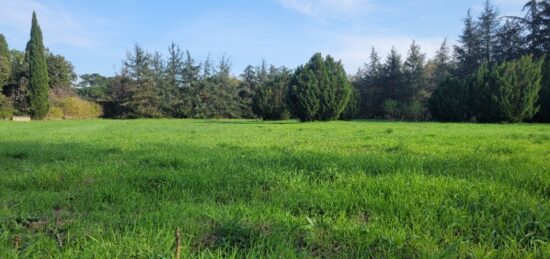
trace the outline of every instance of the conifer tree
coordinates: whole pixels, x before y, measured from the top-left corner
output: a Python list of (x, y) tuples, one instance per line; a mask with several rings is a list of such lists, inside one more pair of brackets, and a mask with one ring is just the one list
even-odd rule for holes
[(414, 40), (411, 45), (409, 50), (408, 55), (403, 65), (403, 69), (404, 73), (406, 89), (404, 91), (405, 97), (401, 100), (405, 102), (423, 101), (426, 96), (426, 86), (425, 63), (426, 55), (422, 53), (419, 45)]
[(459, 77), (465, 77), (470, 75), (475, 72), (482, 62), (481, 47), (481, 41), (479, 32), (471, 14), (471, 10), (468, 10), (467, 16), (464, 20), (464, 26), (463, 31), (459, 38), (459, 45), (454, 47), (455, 56), (457, 63), (457, 68), (456, 75)]
[[(396, 108), (394, 109), (395, 104), (401, 104), (403, 99), (406, 94), (404, 86), (404, 79), (401, 56), (394, 47), (392, 48), (383, 67), (383, 75), (382, 80), (383, 84), (382, 93), (382, 97), (381, 102), (383, 107), (380, 107), (383, 116), (387, 118), (389, 115), (387, 111), (391, 110), (391, 117), (395, 119), (395, 117), (399, 115)], [(391, 107), (393, 109), (387, 109), (387, 107)]]
[(37, 20), (36, 13), (33, 12), (30, 40), (27, 45), (26, 52), (26, 59), (29, 65), (29, 89), (31, 112), (34, 119), (43, 119), (49, 111), (49, 96), (48, 92), (49, 88), (49, 82), (46, 59), (45, 55), (46, 53), (43, 43), (42, 31), (41, 30)]
[(342, 64), (340, 61), (335, 61), (331, 56), (327, 56), (325, 60), (320, 53), (316, 53), (307, 64), (298, 68), (295, 73), (288, 89), (288, 103), (290, 110), (294, 116), (303, 121), (321, 120), (325, 121), (338, 119), (348, 104), (352, 89)]
[(499, 10), (492, 4), (490, 0), (486, 0), (485, 4), (484, 9), (479, 18), (479, 23), (478, 28), (481, 42), (480, 49), (482, 57), (482, 62), (486, 62), (490, 64), (496, 61), (494, 58), (495, 54), (495, 46), (497, 46), (497, 40), (498, 42), (497, 34), (500, 27), (500, 23)]
[(2, 90), (3, 88), (8, 82), (11, 76), (12, 71), (11, 64), (10, 53), (8, 45), (5, 38), (3, 34), (0, 34), (0, 94), (2, 94)]
[(449, 122), (457, 122), (466, 120), (468, 111), (466, 101), (468, 97), (464, 81), (455, 78), (451, 76), (447, 76), (443, 81), (441, 81), (430, 98), (428, 103), (428, 107), (432, 116), (438, 121)]

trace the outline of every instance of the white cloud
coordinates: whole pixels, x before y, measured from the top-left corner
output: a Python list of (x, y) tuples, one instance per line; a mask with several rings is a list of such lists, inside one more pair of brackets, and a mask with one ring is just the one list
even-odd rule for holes
[(22, 1), (4, 0), (0, 0), (0, 28), (10, 29), (15, 35), (9, 35), (9, 36), (18, 38), (18, 41), (25, 41), (30, 31), (32, 10), (36, 11), (40, 26), (43, 32), (46, 45), (59, 44), (75, 47), (84, 48), (95, 46), (97, 42), (93, 38), (89, 36), (90, 34), (82, 24), (66, 10), (51, 5), (47, 6), (35, 0)]
[(349, 15), (353, 15), (358, 14), (366, 10), (368, 6), (369, 0), (277, 0), (280, 4), (287, 8), (311, 17), (318, 18), (330, 16)]

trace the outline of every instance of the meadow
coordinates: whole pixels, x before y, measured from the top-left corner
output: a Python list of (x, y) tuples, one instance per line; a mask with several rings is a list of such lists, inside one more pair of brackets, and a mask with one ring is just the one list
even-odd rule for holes
[(182, 258), (211, 257), (345, 258), (356, 257), (385, 258), (463, 257), (468, 258), (550, 258), (550, 126), (537, 124), (501, 125), (380, 122), (361, 121), (320, 123), (272, 122), (239, 120), (92, 120), (88, 121), (51, 121), (26, 123), (0, 122), (0, 258), (32, 257), (125, 258), (169, 258), (175, 255), (178, 231)]

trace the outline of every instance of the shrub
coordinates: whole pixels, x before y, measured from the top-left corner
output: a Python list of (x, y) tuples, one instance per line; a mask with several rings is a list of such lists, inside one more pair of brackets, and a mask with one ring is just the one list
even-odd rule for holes
[(4, 95), (0, 94), (0, 120), (3, 120), (10, 119), (13, 117), (14, 111), (12, 102), (6, 97)]
[(83, 100), (78, 97), (74, 96), (66, 96), (62, 97), (52, 98), (50, 107), (49, 111), (47, 115), (47, 119), (90, 119), (97, 118), (102, 116), (102, 109), (100, 105), (93, 102)]
[(58, 107), (62, 110), (63, 114), (63, 118), (68, 119), (86, 119), (97, 118), (102, 115), (102, 111), (101, 107), (97, 104), (92, 102), (85, 101), (77, 97), (65, 97), (58, 103)]
[(46, 117), (49, 120), (60, 120), (64, 118), (64, 114), (62, 109), (59, 107), (51, 106), (48, 113)]

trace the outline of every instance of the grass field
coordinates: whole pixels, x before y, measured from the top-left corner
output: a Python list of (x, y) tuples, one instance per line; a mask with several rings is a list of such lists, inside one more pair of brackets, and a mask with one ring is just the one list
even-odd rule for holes
[(550, 125), (494, 125), (370, 122), (297, 123), (292, 121), (275, 123), (251, 121), (147, 120), (123, 121), (98, 120), (94, 121), (58, 121), (23, 123), (0, 122), (0, 258), (33, 257), (125, 258), (129, 257), (168, 258), (174, 256), (177, 228), (181, 234), (182, 257), (274, 257), (283, 258), (306, 257), (486, 257), (501, 258), (550, 257)]

